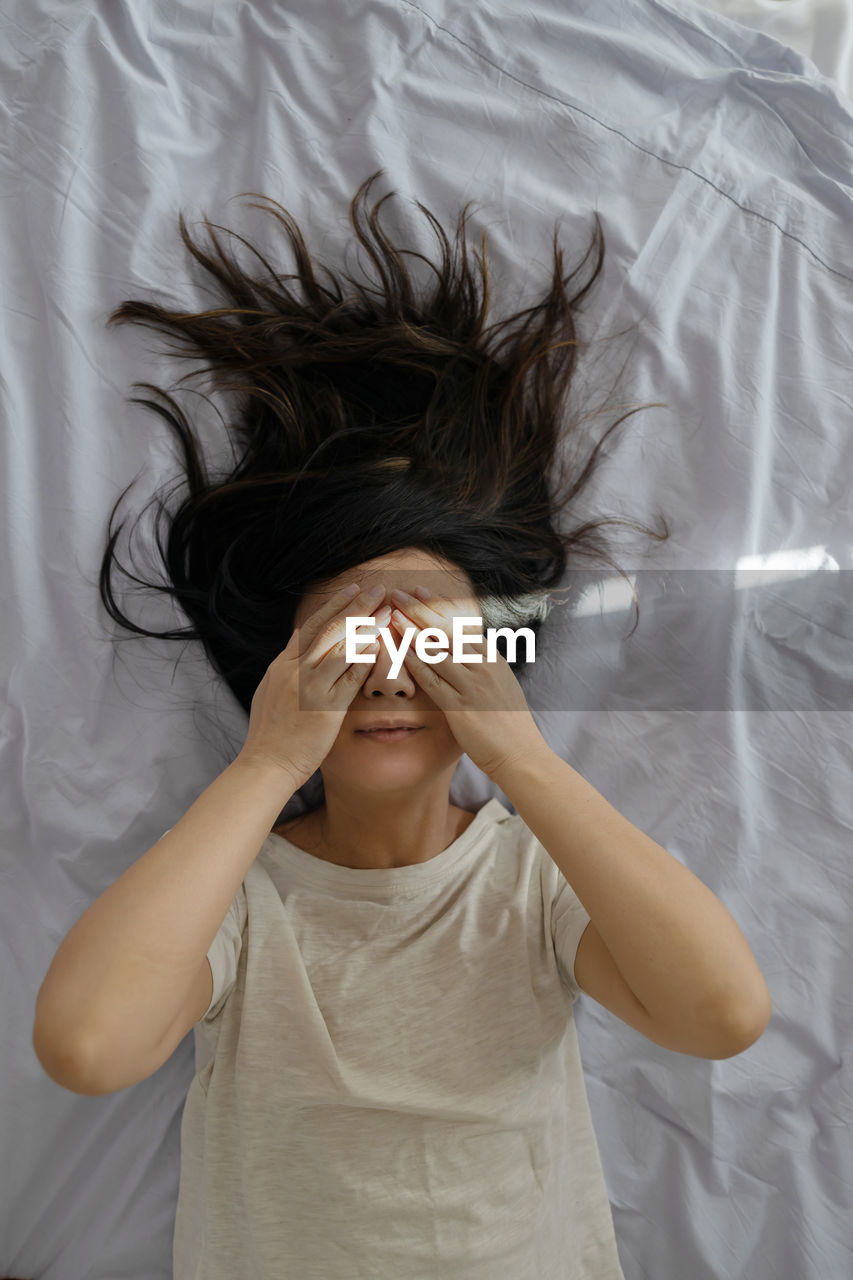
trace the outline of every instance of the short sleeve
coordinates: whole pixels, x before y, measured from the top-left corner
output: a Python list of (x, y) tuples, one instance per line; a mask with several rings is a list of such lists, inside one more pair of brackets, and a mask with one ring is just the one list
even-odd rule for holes
[[(213, 991), (211, 1001), (202, 1020), (211, 1020), (220, 1012), (236, 981), (237, 967), (242, 946), (242, 939), (247, 917), (247, 901), (244, 884), (241, 884), (207, 952), (213, 979)], [(162, 834), (168, 834), (171, 828)]]
[(209, 1021), (218, 1015), (235, 984), (247, 917), (247, 902), (245, 886), (241, 884), (207, 952), (213, 979), (213, 989), (211, 1001), (203, 1018)]
[(567, 880), (554, 863), (557, 879), (557, 888), (552, 900), (551, 919), (552, 936), (557, 964), (562, 984), (573, 1004), (581, 992), (574, 977), (574, 960), (580, 940), (591, 918)]

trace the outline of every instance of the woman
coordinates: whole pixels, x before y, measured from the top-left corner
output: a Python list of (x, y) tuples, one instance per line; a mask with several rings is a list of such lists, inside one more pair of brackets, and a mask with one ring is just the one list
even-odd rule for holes
[[(380, 290), (318, 283), (300, 232), (280, 205), (272, 209), (291, 239), (305, 300), (298, 300), (255, 248), (268, 275), (253, 277), (226, 253), (207, 219), (213, 253), (194, 244), (180, 218), (182, 239), (223, 293), (223, 305), (195, 314), (127, 300), (111, 319), (152, 325), (182, 339), (181, 353), (205, 357), (215, 388), (238, 396), (232, 429), (242, 453), (229, 475), (210, 480), (186, 417), (173, 397), (145, 401), (173, 427), (183, 447), (189, 494), (171, 518), (163, 553), (170, 592), (194, 625), (154, 632), (126, 618), (111, 595), (112, 530), (101, 570), (101, 594), (112, 617), (137, 634), (198, 639), (250, 717), (245, 744), (228, 770), (140, 862), (135, 892), (158, 922), (171, 907), (162, 992), (173, 964), (184, 982), (207, 951), (193, 994), (158, 1045), (161, 1062), (194, 1024), (199, 1067), (184, 1108), (174, 1276), (287, 1276), (614, 1280), (622, 1275), (575, 1035), (571, 1005), (582, 989), (644, 1034), (676, 1051), (723, 1058), (752, 1044), (770, 1018), (767, 988), (744, 937), (719, 900), (679, 862), (630, 824), (545, 743), (524, 699), (522, 660), (501, 641), (494, 661), (428, 663), (411, 644), (394, 675), (391, 648), (428, 627), (447, 635), (456, 614), (537, 633), (570, 563), (607, 555), (597, 520), (559, 529), (558, 518), (589, 482), (609, 430), (582, 465), (560, 420), (578, 354), (573, 312), (602, 268), (603, 237), (593, 278), (569, 298), (556, 245), (552, 286), (543, 303), (486, 329), (490, 291), (483, 236), (481, 300), (468, 262), (463, 209), (459, 268), (434, 215), (443, 255), (432, 297), (418, 302), (402, 258), (379, 229), (377, 203), (364, 233), (357, 214), (375, 173), (352, 200), (350, 220), (381, 278)], [(474, 814), (449, 803), (450, 782), (463, 752), (492, 779), (516, 812), (494, 798)], [(362, 664), (346, 660), (346, 619), (373, 618), (384, 631)], [(279, 808), (296, 792), (307, 793), (307, 811), (284, 823)], [(402, 736), (378, 732), (387, 720), (403, 722)]]

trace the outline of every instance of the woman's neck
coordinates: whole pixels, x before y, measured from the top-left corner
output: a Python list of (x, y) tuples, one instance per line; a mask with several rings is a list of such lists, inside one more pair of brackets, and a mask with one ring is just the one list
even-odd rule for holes
[(448, 803), (444, 814), (408, 814), (404, 823), (381, 824), (381, 806), (376, 807), (376, 821), (369, 815), (355, 823), (352, 813), (345, 810), (330, 816), (326, 805), (274, 828), (275, 833), (283, 836), (299, 848), (323, 860), (339, 865), (358, 869), (391, 868), (425, 862), (441, 853), (461, 835), (477, 815)]

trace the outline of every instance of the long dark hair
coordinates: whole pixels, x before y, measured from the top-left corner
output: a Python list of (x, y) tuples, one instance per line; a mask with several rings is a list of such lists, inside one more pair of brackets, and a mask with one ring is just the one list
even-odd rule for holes
[[(247, 713), (257, 685), (292, 633), (296, 608), (303, 593), (372, 558), (411, 546), (439, 555), (464, 571), (476, 591), (485, 624), (539, 627), (568, 568), (595, 558), (616, 568), (600, 530), (604, 524), (625, 524), (663, 542), (669, 535), (617, 517), (560, 525), (592, 476), (607, 438), (636, 408), (614, 422), (586, 459), (576, 457), (579, 422), (561, 422), (580, 347), (573, 315), (603, 267), (604, 243), (600, 219), (584, 260), (566, 279), (555, 228), (552, 286), (542, 302), (486, 327), (491, 295), (484, 229), (477, 261), (483, 284), (482, 298), (468, 260), (465, 206), (458, 218), (453, 257), (439, 221), (418, 201), (443, 246), (440, 269), (416, 252), (438, 277), (430, 297), (418, 299), (401, 255), (379, 227), (378, 212), (390, 192), (372, 208), (368, 234), (359, 223), (359, 206), (382, 168), (363, 183), (350, 204), (350, 221), (381, 279), (381, 288), (366, 287), (347, 274), (348, 294), (327, 266), (330, 288), (318, 282), (302, 234), (286, 209), (268, 197), (250, 191), (287, 231), (298, 266), (297, 276), (282, 276), (248, 240), (204, 218), (213, 251), (195, 244), (180, 213), (179, 230), (187, 249), (218, 284), (223, 304), (201, 312), (174, 310), (142, 300), (124, 300), (107, 323), (135, 322), (180, 338), (170, 352), (209, 362), (178, 380), (209, 374), (214, 389), (238, 396), (231, 431), (242, 453), (228, 476), (211, 479), (189, 421), (173, 396), (148, 383), (133, 383), (159, 399), (133, 398), (165, 419), (181, 443), (188, 494), (171, 514), (159, 501), (156, 540), (168, 576), (165, 584), (150, 583), (125, 569), (115, 555), (114, 515), (127, 487), (112, 508), (99, 579), (100, 596), (109, 615), (129, 632), (164, 639), (198, 640)], [(155, 631), (129, 619), (116, 604), (111, 581), (113, 559), (128, 579), (172, 596), (193, 625)], [(216, 229), (237, 237), (263, 265), (267, 274), (252, 276), (222, 247)], [(597, 246), (595, 273), (571, 298), (566, 289)], [(305, 300), (296, 299), (284, 282), (298, 277)]]

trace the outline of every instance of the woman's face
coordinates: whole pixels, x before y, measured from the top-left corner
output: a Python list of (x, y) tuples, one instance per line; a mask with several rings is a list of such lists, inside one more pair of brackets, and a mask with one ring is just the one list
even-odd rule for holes
[[(345, 714), (337, 739), (321, 766), (325, 787), (335, 781), (378, 792), (427, 784), (432, 780), (448, 785), (462, 751), (449, 729), (444, 714), (412, 677), (403, 662), (397, 675), (391, 678), (392, 657), (382, 640), (374, 660)], [(381, 583), (386, 587), (386, 598), (369, 610), (373, 616), (390, 600), (390, 592), (395, 586), (412, 594), (418, 584), (428, 587), (434, 601), (470, 601), (470, 613), (479, 614), (474, 590), (466, 575), (455, 566), (423, 550), (412, 548), (375, 558), (305, 593), (298, 606), (295, 621), (300, 626), (323, 602), (349, 582), (356, 581), (366, 587)], [(360, 730), (380, 718), (397, 718), (422, 727), (398, 741), (382, 742)], [(361, 608), (358, 597), (346, 613), (357, 617)], [(400, 632), (390, 623), (395, 646), (400, 644)]]

